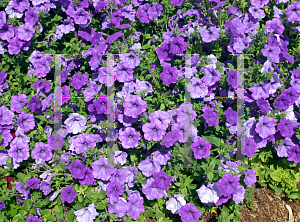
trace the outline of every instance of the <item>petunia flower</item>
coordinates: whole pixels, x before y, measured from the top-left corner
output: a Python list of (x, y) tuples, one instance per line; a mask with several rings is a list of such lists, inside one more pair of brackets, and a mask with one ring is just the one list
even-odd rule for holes
[(86, 172), (88, 167), (87, 167), (83, 164), (82, 164), (80, 160), (76, 160), (68, 166), (70, 167), (68, 168), (71, 173), (72, 177), (75, 179), (84, 179), (85, 175), (85, 171)]
[(258, 123), (257, 124), (255, 130), (263, 139), (266, 138), (271, 135), (275, 134), (275, 130), (276, 120), (274, 118), (266, 116), (261, 116)]
[(237, 188), (239, 185), (239, 177), (235, 176), (233, 176), (230, 174), (225, 174), (217, 183), (218, 188), (221, 190), (222, 195), (227, 196), (231, 195), (232, 194), (236, 194), (237, 192)]
[(207, 43), (217, 40), (219, 37), (220, 28), (217, 28), (211, 27), (207, 29), (203, 28), (199, 28), (199, 30), (201, 37), (203, 41), (203, 42)]
[(115, 169), (114, 169), (112, 164), (111, 164), (107, 158), (100, 157), (97, 161), (92, 162), (93, 175), (95, 179), (99, 179), (101, 180), (108, 181), (113, 173)]
[(292, 3), (286, 8), (286, 12), (285, 12), (288, 17), (288, 21), (291, 22), (295, 22), (300, 21), (300, 2), (296, 1)]
[(43, 220), (35, 216), (31, 215), (29, 216), (28, 216), (25, 222), (43, 222)]
[(22, 143), (18, 141), (18, 142), (15, 143), (10, 145), (12, 147), (8, 150), (8, 154), (15, 162), (19, 163), (23, 161), (28, 159), (30, 155), (29, 154), (29, 145), (26, 143)]
[(68, 187), (61, 190), (61, 200), (64, 201), (69, 202), (67, 203), (72, 203), (75, 199), (77, 196), (77, 194), (73, 187), (74, 186), (68, 186)]
[(300, 149), (299, 145), (297, 145), (291, 148), (287, 151), (288, 155), (288, 159), (286, 160), (291, 161), (292, 161), (296, 163), (300, 163)]
[(249, 137), (245, 139), (245, 143), (244, 152), (243, 154), (248, 157), (251, 158), (253, 157), (256, 152), (258, 148), (255, 142), (253, 137)]
[(35, 29), (32, 27), (34, 26), (29, 23), (25, 23), (25, 24), (19, 26), (18, 29), (18, 38), (25, 41), (30, 41), (32, 39), (34, 32), (35, 34)]
[(147, 105), (146, 101), (142, 100), (142, 99), (139, 95), (135, 95), (131, 97), (126, 97), (123, 104), (124, 108), (124, 114), (131, 117), (136, 118), (145, 111), (146, 111), (147, 107)]
[(32, 150), (31, 154), (34, 159), (41, 159), (46, 161), (50, 161), (52, 159), (53, 155), (51, 151), (50, 146), (49, 144), (44, 144), (43, 142), (39, 142), (35, 145), (35, 149), (33, 150)]
[(3, 106), (0, 107), (0, 125), (8, 125), (12, 124), (14, 117), (14, 113), (7, 108), (7, 107), (3, 105)]
[(192, 149), (194, 153), (194, 157), (197, 159), (200, 159), (204, 158), (205, 159), (209, 157), (210, 155), (211, 143), (209, 141), (205, 141), (202, 137), (197, 137), (199, 138), (196, 138), (191, 146), (191, 150)]
[(256, 170), (252, 169), (250, 169), (246, 171), (244, 180), (245, 184), (249, 187), (252, 187), (253, 184), (256, 183), (257, 179), (256, 178)]
[(148, 159), (144, 159), (146, 160), (142, 160), (138, 165), (138, 169), (141, 170), (143, 175), (147, 177), (149, 177), (153, 176), (153, 174), (160, 171), (161, 170), (161, 166), (160, 166), (159, 162), (158, 162), (154, 160)]
[(87, 127), (88, 126), (85, 126), (87, 122), (87, 119), (83, 116), (77, 113), (73, 113), (65, 120), (64, 124), (70, 129), (73, 134), (76, 134), (82, 131), (85, 131)]
[(144, 138), (149, 141), (154, 141), (158, 142), (158, 141), (162, 140), (163, 136), (166, 132), (166, 130), (164, 126), (163, 126), (159, 120), (155, 119), (156, 120), (149, 122), (151, 123), (147, 123), (142, 126), (142, 130), (144, 133)]
[(170, 53), (174, 54), (174, 55), (178, 54), (182, 54), (187, 49), (187, 45), (184, 41), (180, 36), (178, 36), (174, 38), (171, 42), (170, 49)]
[(127, 216), (131, 216), (134, 220), (137, 220), (144, 211), (144, 204), (143, 206), (144, 201), (143, 197), (140, 196), (138, 192), (138, 195), (133, 195), (134, 191), (130, 193), (129, 193), (127, 197), (128, 202), (127, 203), (127, 209), (126, 214)]
[(180, 216), (182, 221), (185, 222), (198, 222), (198, 221), (202, 214), (200, 210), (196, 208), (196, 206), (195, 205), (191, 203), (187, 203), (187, 204), (179, 209), (178, 212)]
[(178, 214), (178, 210), (179, 210), (186, 205), (186, 200), (185, 200), (183, 195), (178, 194), (174, 194), (166, 203), (166, 209), (170, 210), (173, 214)]
[(98, 213), (97, 212), (94, 203), (87, 207), (76, 211), (74, 213), (78, 222), (93, 222), (95, 218), (100, 214)]
[(155, 172), (154, 175), (154, 183), (153, 181), (152, 186), (157, 187), (164, 189), (169, 189), (169, 186), (172, 180), (172, 177), (165, 173), (163, 169), (162, 168), (159, 172)]
[(163, 84), (163, 85), (168, 86), (172, 83), (176, 83), (178, 79), (178, 69), (175, 67), (167, 66), (163, 66), (163, 71), (160, 75), (161, 80), (162, 78)]
[(40, 187), (39, 183), (39, 179), (36, 177), (32, 177), (34, 178), (28, 179), (26, 180), (25, 185), (30, 188), (35, 189), (39, 189)]
[(146, 184), (142, 184), (142, 191), (145, 195), (148, 200), (160, 199), (161, 198), (164, 196), (164, 189), (156, 187), (155, 187), (151, 184), (154, 182), (154, 178), (149, 178), (148, 180), (147, 178)]
[(125, 149), (137, 147), (140, 139), (141, 139), (141, 137), (140, 133), (133, 128), (131, 127), (127, 127), (126, 129), (121, 131), (119, 135), (119, 138), (122, 143), (123, 148), (125, 148)]

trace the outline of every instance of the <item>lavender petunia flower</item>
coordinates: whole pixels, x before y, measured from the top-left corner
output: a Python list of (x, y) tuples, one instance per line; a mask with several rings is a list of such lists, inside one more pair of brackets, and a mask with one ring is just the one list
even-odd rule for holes
[(300, 22), (300, 2), (296, 1), (295, 1), (286, 8), (286, 14), (288, 17), (288, 21), (291, 22), (298, 22), (296, 21)]
[(141, 139), (141, 137), (140, 133), (133, 128), (131, 127), (127, 127), (126, 129), (121, 131), (119, 134), (119, 138), (122, 143), (123, 148), (125, 148), (125, 149), (137, 147), (140, 139)]
[(215, 112), (204, 112), (203, 115), (202, 115), (209, 127), (210, 126), (217, 126), (219, 125), (218, 114)]
[(119, 54), (119, 58), (121, 62), (125, 62), (127, 64), (132, 68), (134, 68), (140, 64), (140, 62), (142, 59), (137, 56), (133, 53), (124, 53), (120, 55)]
[(253, 137), (249, 137), (245, 139), (244, 148), (244, 152), (243, 154), (248, 157), (251, 158), (253, 157), (256, 152), (258, 148), (255, 142)]
[(203, 42), (207, 43), (217, 40), (219, 37), (220, 28), (217, 28), (211, 27), (207, 29), (201, 28), (199, 30), (200, 34), (202, 38)]
[(85, 131), (87, 127), (86, 125), (87, 119), (83, 116), (77, 113), (73, 113), (65, 120), (64, 124), (70, 129), (73, 134), (76, 134), (82, 131)]
[(39, 19), (39, 18), (35, 10), (33, 9), (31, 9), (25, 12), (25, 20), (24, 18), (25, 23), (26, 25), (26, 23), (31, 25), (34, 26)]
[(263, 98), (263, 99), (267, 99), (269, 96), (270, 83), (264, 84), (260, 81), (259, 84), (255, 85), (254, 86), (249, 88), (249, 92), (250, 91), (252, 92), (251, 97), (252, 95), (253, 99), (257, 100)]
[(42, 190), (44, 195), (48, 195), (52, 190), (51, 185), (49, 182), (45, 182), (45, 181), (41, 183), (40, 186), (40, 190)]
[(26, 221), (24, 222), (43, 222), (43, 220), (35, 216), (31, 215), (29, 216), (28, 216)]
[(0, 109), (0, 125), (8, 125), (12, 124), (14, 117), (14, 113), (11, 111), (5, 106), (1, 106)]
[[(180, 141), (178, 140), (182, 138), (182, 137), (179, 132), (179, 130), (176, 130), (168, 132), (161, 142), (160, 144), (168, 148), (169, 148), (175, 144), (175, 142)], [(163, 164), (161, 165), (166, 165), (164, 164)]]
[(232, 110), (232, 109), (230, 106), (224, 113), (226, 117), (228, 123), (232, 125), (238, 124), (237, 123), (237, 112)]
[(295, 122), (293, 122), (288, 119), (284, 117), (285, 118), (281, 119), (277, 126), (277, 128), (280, 132), (282, 136), (283, 137), (287, 138), (291, 138), (295, 133), (294, 129), (295, 125)]
[(94, 147), (96, 146), (96, 142), (94, 141), (93, 134), (81, 134), (74, 140), (73, 144), (75, 148), (75, 152), (78, 154), (83, 154), (86, 150), (90, 150), (91, 147), (95, 148)]
[(119, 197), (117, 198), (113, 196), (110, 196), (107, 201), (109, 204), (108, 208), (108, 212), (112, 214), (115, 213), (116, 213), (118, 217), (124, 217), (125, 214), (127, 210), (127, 202), (125, 198)]
[(20, 25), (18, 28), (18, 38), (25, 41), (30, 41), (32, 39), (33, 35), (35, 32), (35, 30), (31, 24), (27, 23), (23, 24), (25, 25)]
[(118, 198), (123, 194), (124, 190), (121, 185), (121, 184), (115, 181), (116, 182), (111, 182), (107, 187), (107, 193), (106, 191), (107, 197), (111, 197), (112, 196), (116, 198)]
[(256, 178), (256, 170), (252, 169), (250, 169), (246, 171), (244, 180), (245, 184), (249, 187), (252, 187), (253, 184), (256, 183), (257, 179)]
[(166, 165), (168, 161), (172, 159), (173, 158), (172, 155), (172, 151), (171, 151), (168, 149), (162, 149), (155, 151), (153, 154), (153, 160), (159, 162), (160, 165)]
[(11, 144), (11, 148), (8, 150), (8, 154), (15, 162), (19, 163), (23, 161), (28, 159), (30, 155), (29, 154), (29, 145), (26, 143), (22, 143), (18, 141), (17, 143)]
[(87, 73), (83, 73), (82, 76), (80, 73), (76, 73), (73, 77), (71, 82), (70, 85), (76, 89), (78, 90), (82, 88), (83, 86), (87, 84), (88, 79), (88, 75)]
[(148, 178), (145, 185), (144, 183), (142, 186), (142, 191), (145, 195), (148, 200), (160, 199), (161, 198), (164, 196), (164, 189), (156, 187), (153, 187), (152, 183), (154, 182), (154, 178)]
[(154, 141), (158, 142), (158, 141), (162, 140), (163, 136), (164, 134), (165, 136), (166, 130), (164, 126), (163, 126), (159, 120), (155, 119), (156, 120), (149, 122), (151, 123), (147, 123), (142, 126), (142, 130), (144, 133), (144, 138), (149, 141)]
[(166, 203), (166, 209), (170, 210), (173, 214), (178, 214), (178, 210), (182, 208), (182, 207), (186, 205), (186, 202), (183, 195), (178, 194), (174, 194), (174, 196), (169, 199)]
[(93, 176), (93, 170), (92, 170), (88, 167), (86, 167), (86, 171), (84, 173), (84, 178), (82, 179), (78, 179), (79, 183), (82, 185), (94, 185), (95, 181), (95, 180)]
[(204, 204), (208, 204), (209, 206), (216, 203), (219, 199), (220, 196), (221, 198), (221, 192), (216, 183), (212, 184), (207, 185), (207, 187), (203, 184), (197, 191), (196, 189), (199, 198), (202, 203)]
[(205, 80), (195, 77), (193, 77), (190, 84), (188, 85), (187, 86), (187, 90), (191, 93), (191, 97), (194, 98), (205, 97), (208, 93), (208, 87), (204, 81)]
[(77, 220), (79, 221), (77, 222), (93, 222), (95, 218), (100, 214), (96, 211), (94, 203), (92, 204), (87, 207), (80, 210), (74, 212), (75, 215)]
[(187, 49), (187, 45), (181, 37), (178, 36), (173, 39), (172, 39), (170, 47), (170, 53), (174, 54), (174, 55), (178, 54), (182, 54)]
[(95, 179), (100, 179), (106, 181), (108, 181), (110, 178), (115, 169), (114, 169), (112, 165), (107, 158), (104, 158), (100, 157), (99, 160), (92, 162), (93, 175)]
[(31, 112), (35, 112), (37, 110), (41, 107), (40, 98), (35, 96), (32, 96), (30, 100), (30, 101), (27, 106), (31, 111)]
[(116, 74), (116, 79), (120, 82), (122, 82), (131, 81), (133, 78), (134, 69), (128, 64), (124, 62), (120, 62), (115, 68), (114, 70)]
[(124, 114), (131, 117), (136, 118), (145, 111), (146, 111), (147, 107), (147, 105), (146, 101), (142, 100), (142, 99), (139, 95), (135, 95), (131, 97), (126, 97), (123, 104), (124, 108)]
[(152, 186), (157, 187), (164, 189), (169, 189), (169, 186), (172, 180), (172, 177), (165, 173), (163, 169), (162, 168), (159, 172), (155, 172), (154, 175), (154, 183), (153, 181)]
[(154, 173), (159, 172), (161, 170), (161, 166), (160, 166), (159, 162), (156, 161), (151, 159), (147, 159), (142, 161), (138, 164), (138, 169), (141, 170), (143, 175), (147, 177), (150, 177), (154, 175)]
[(271, 135), (275, 134), (275, 130), (276, 120), (274, 118), (266, 116), (261, 116), (258, 123), (257, 124), (255, 130), (260, 136), (261, 137), (264, 139)]
[(49, 144), (45, 144), (42, 142), (38, 142), (36, 145), (34, 150), (32, 150), (31, 154), (34, 159), (41, 159), (46, 161), (50, 161), (52, 159), (53, 155), (51, 151), (50, 146)]
[(127, 205), (127, 210), (126, 212), (127, 216), (131, 216), (134, 220), (137, 220), (144, 211), (144, 204), (143, 206), (144, 200), (140, 195), (138, 191), (136, 195), (134, 190), (127, 197), (128, 202)]

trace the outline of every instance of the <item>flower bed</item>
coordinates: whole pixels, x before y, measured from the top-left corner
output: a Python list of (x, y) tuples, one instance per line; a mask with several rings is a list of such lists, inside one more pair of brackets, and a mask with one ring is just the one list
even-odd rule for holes
[(299, 198), (300, 192), (296, 184), (300, 178), (299, 166), (300, 160), (299, 134), (300, 76), (299, 60), (300, 46), (300, 2), (292, 0), (209, 1), (175, 0), (150, 1), (62, 0), (14, 0), (0, 2), (0, 172), (1, 180), (0, 203), (0, 221), (65, 221), (69, 222), (114, 221), (145, 221), (152, 218), (158, 221), (202, 221), (207, 214), (218, 212), (216, 219), (220, 221), (240, 221), (243, 203), (253, 210), (254, 186), (269, 187), (277, 196), (284, 192), (290, 200)]

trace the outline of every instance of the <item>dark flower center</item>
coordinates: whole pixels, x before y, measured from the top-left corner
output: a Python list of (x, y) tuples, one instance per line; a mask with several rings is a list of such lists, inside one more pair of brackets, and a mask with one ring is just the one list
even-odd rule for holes
[(87, 145), (87, 142), (84, 142), (84, 145)]
[(114, 190), (117, 190), (117, 187), (115, 187)]
[(157, 131), (157, 129), (155, 128), (152, 130)]
[(167, 50), (164, 50), (165, 53), (167, 53)]
[(131, 138), (134, 136), (130, 135), (128, 136)]
[(133, 105), (137, 107), (138, 106), (136, 103)]
[(132, 59), (135, 57), (132, 55), (131, 54), (129, 58)]
[(42, 149), (41, 152), (42, 153), (46, 151)]
[(69, 192), (69, 195), (72, 195), (72, 192)]
[(185, 130), (181, 129), (181, 133), (182, 132)]
[(78, 165), (77, 169), (81, 169), (80, 165), (79, 167)]
[(106, 103), (104, 102), (100, 103), (103, 105)]
[(18, 153), (22, 151), (20, 150), (19, 148), (17, 151)]
[(43, 86), (43, 83), (38, 84), (41, 86)]

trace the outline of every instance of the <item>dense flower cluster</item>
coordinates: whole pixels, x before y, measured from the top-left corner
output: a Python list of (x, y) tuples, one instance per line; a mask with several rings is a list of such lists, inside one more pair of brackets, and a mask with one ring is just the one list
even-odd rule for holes
[[(257, 168), (240, 170), (235, 158), (237, 154), (235, 136), (242, 126), (238, 118), (241, 114), (235, 110), (240, 104), (236, 105), (228, 99), (218, 102), (214, 98), (219, 95), (225, 98), (241, 97), (245, 99), (246, 121), (243, 125), (246, 137), (242, 139), (242, 155), (250, 159), (267, 149), (275, 156), (282, 158), (282, 164), (300, 163), (299, 129), (300, 81), (299, 57), (294, 50), (298, 45), (288, 36), (300, 32), (300, 1), (277, 0), (275, 5), (268, 0), (251, 0), (246, 8), (238, 3), (231, 5), (229, 1), (209, 0), (202, 4), (196, 1), (192, 7), (185, 0), (174, 0), (159, 2), (136, 0), (129, 1), (85, 0), (76, 1), (66, 0), (13, 0), (0, 5), (0, 56), (2, 62), (0, 74), (0, 154), (0, 165), (4, 170), (15, 170), (18, 178), (4, 177), (21, 207), (26, 199), (36, 201), (37, 196), (42, 195), (51, 203), (58, 198), (74, 207), (76, 201), (81, 208), (72, 211), (78, 222), (104, 221), (107, 213), (136, 220), (143, 216), (146, 200), (161, 200), (164, 205), (157, 207), (156, 215), (162, 206), (174, 214), (179, 214), (182, 221), (196, 222), (205, 214), (206, 206), (222, 206), (226, 204), (239, 204), (244, 201), (245, 195), (257, 180)], [(249, 67), (247, 71), (252, 72), (242, 81), (240, 77), (242, 69), (232, 69), (234, 62), (230, 59), (247, 52), (256, 54), (255, 69)], [(182, 171), (181, 163), (189, 160), (206, 174), (199, 176), (198, 172)], [(41, 222), (45, 215), (38, 207), (35, 214), (30, 212), (23, 221)], [(40, 173), (23, 176), (17, 173), (25, 166)], [(60, 60), (63, 69), (57, 79), (56, 56), (61, 51)], [(8, 202), (0, 199), (0, 212), (5, 211)], [(195, 189), (199, 198), (191, 197), (190, 189)], [(117, 149), (110, 150), (109, 143), (113, 143)], [(10, 66), (10, 60), (15, 63), (14, 72)], [(191, 101), (187, 102), (183, 95), (191, 97)], [(241, 89), (243, 81), (249, 87)], [(104, 201), (96, 204), (100, 195)], [(116, 95), (114, 101), (108, 93)], [(65, 53), (69, 53), (73, 56), (68, 58)], [(221, 134), (224, 138), (213, 136)], [(63, 114), (57, 114), (60, 108)], [(190, 142), (189, 148), (183, 148)], [(262, 155), (260, 159), (269, 158)], [(17, 85), (24, 84), (22, 89)], [(180, 176), (183, 172), (189, 175)]]

